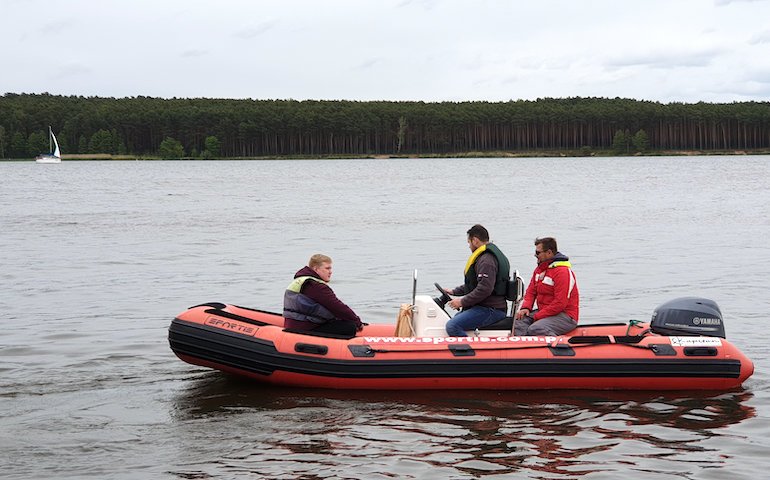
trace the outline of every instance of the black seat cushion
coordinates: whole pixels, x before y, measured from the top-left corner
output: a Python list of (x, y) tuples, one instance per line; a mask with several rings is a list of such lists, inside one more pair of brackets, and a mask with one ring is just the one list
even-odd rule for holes
[(513, 318), (508, 316), (493, 324), (482, 327), (479, 327), (479, 330), (512, 330), (513, 326)]
[(299, 334), (304, 335), (317, 337), (339, 339), (351, 339), (356, 337), (354, 336), (344, 335), (332, 333), (323, 332), (319, 332), (311, 330), (305, 330), (285, 328), (283, 331), (289, 333)]

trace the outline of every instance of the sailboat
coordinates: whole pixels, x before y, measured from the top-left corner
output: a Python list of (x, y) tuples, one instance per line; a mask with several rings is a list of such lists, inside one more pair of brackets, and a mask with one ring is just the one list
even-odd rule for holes
[(59, 146), (51, 127), (49, 125), (49, 151), (50, 153), (38, 155), (35, 159), (37, 163), (61, 163), (61, 156)]

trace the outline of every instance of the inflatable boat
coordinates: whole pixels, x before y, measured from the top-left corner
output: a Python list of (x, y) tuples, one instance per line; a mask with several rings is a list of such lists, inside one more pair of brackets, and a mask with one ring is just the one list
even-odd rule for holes
[[(402, 312), (407, 310), (408, 333), (396, 335), (396, 324), (370, 324), (352, 338), (284, 329), (282, 315), (267, 311), (214, 302), (194, 306), (179, 314), (171, 323), (168, 336), (171, 349), (183, 361), (275, 385), (301, 387), (343, 389), (488, 389), (511, 390), (563, 389), (648, 390), (726, 390), (738, 388), (754, 371), (753, 363), (737, 348), (726, 340), (723, 319), (717, 303), (703, 298), (685, 297), (666, 302), (654, 310), (651, 321), (607, 324), (581, 324), (569, 334), (550, 337), (513, 336), (513, 315), (490, 327), (470, 332), (468, 337), (448, 337), (443, 327), (450, 316), (445, 307), (448, 297), (438, 285), (441, 297), (413, 294), (412, 304), (402, 306)], [(521, 283), (519, 278), (512, 299), (511, 315), (521, 297)]]

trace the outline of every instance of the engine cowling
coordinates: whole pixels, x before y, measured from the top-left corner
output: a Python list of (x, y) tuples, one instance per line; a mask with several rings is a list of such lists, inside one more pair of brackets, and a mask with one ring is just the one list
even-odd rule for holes
[(713, 300), (697, 297), (681, 297), (661, 304), (653, 312), (650, 327), (653, 332), (663, 335), (688, 336), (706, 336), (726, 338), (724, 324), (720, 308)]

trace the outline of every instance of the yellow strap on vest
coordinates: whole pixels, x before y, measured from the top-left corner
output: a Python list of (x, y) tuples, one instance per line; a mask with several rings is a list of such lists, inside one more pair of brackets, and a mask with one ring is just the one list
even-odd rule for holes
[(467, 262), (464, 271), (464, 275), (465, 273), (466, 275), (470, 268), (475, 262), (479, 255), (480, 255), (485, 251), (487, 247), (486, 243), (475, 250), (469, 258)]
[(297, 293), (299, 293), (304, 282), (309, 279), (320, 283), (327, 284), (327, 282), (317, 278), (310, 276), (303, 276), (295, 278), (287, 287), (287, 290)]
[(571, 263), (568, 261), (557, 261), (559, 262), (554, 262), (549, 265), (549, 268), (553, 268), (565, 266), (571, 268)]

